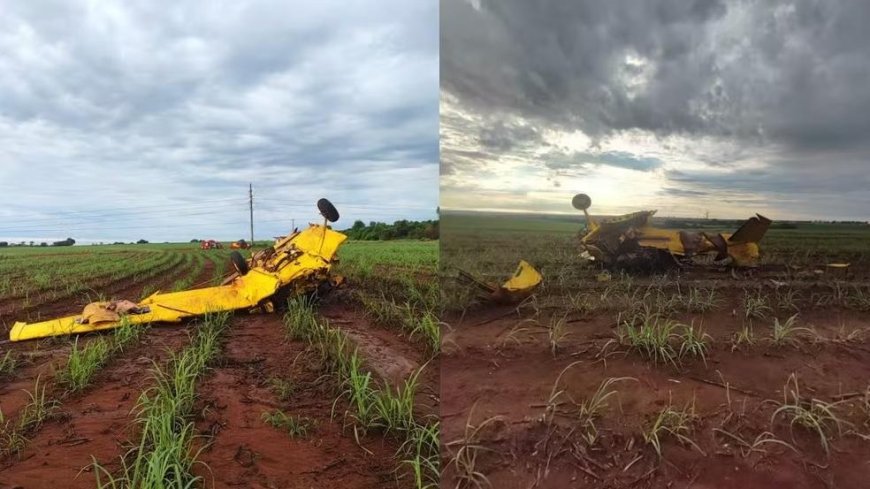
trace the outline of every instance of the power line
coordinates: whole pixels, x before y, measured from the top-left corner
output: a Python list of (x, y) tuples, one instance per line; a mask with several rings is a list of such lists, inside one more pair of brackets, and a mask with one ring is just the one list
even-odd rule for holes
[[(111, 210), (125, 210), (129, 209), (134, 210), (138, 209), (159, 208), (173, 207), (179, 204), (161, 204), (137, 205), (126, 207), (122, 207), (108, 208)], [(190, 203), (195, 204), (230, 201), (237, 201), (242, 199), (235, 197), (226, 198), (203, 200), (197, 200), (189, 202)], [(105, 209), (101, 208), (102, 209), (75, 211), (77, 210), (65, 211), (59, 211), (59, 213), (67, 214), (71, 214), (85, 212), (103, 211)], [(65, 196), (69, 196), (68, 192)]]
[[(24, 221), (17, 223), (12, 223), (11, 227), (4, 224), (0, 226), (0, 231), (13, 230), (25, 230), (37, 228), (42, 228), (47, 226), (68, 228), (69, 227), (109, 224), (123, 220), (127, 221), (131, 219), (121, 219), (122, 216), (101, 216), (97, 218), (81, 218), (65, 223), (60, 219), (47, 219), (41, 222)], [(181, 217), (185, 217), (209, 215), (214, 215), (215, 210), (226, 210), (230, 208), (238, 208), (238, 205), (234, 204), (231, 206), (214, 206), (207, 208), (202, 208), (192, 212), (177, 212), (165, 217), (165, 212), (158, 215), (147, 217), (139, 217), (133, 216), (135, 221), (140, 222), (144, 222)], [(130, 217), (126, 214), (125, 218)]]
[[(401, 209), (418, 210), (434, 210), (435, 206), (411, 206), (403, 205), (399, 206), (394, 204), (386, 205), (364, 204), (359, 204), (335, 202), (336, 207), (343, 208), (378, 209), (395, 209), (398, 207)], [(304, 205), (303, 203), (307, 203), (309, 201), (301, 201), (284, 199), (266, 198), (260, 198), (259, 201), (276, 202), (294, 204), (298, 207), (306, 206), (311, 204)]]

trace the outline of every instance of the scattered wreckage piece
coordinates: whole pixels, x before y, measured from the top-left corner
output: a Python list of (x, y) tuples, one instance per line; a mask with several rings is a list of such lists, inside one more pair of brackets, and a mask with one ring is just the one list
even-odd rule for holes
[(521, 260), (514, 274), (505, 282), (499, 286), (486, 283), (464, 271), (460, 270), (458, 279), (477, 288), (481, 299), (501, 304), (510, 304), (517, 303), (530, 296), (538, 286), (542, 283), (543, 277), (534, 267), (524, 260)]
[(317, 206), (325, 221), (321, 224), (311, 224), (308, 228), (277, 239), (271, 247), (255, 253), (249, 263), (236, 251), (230, 256), (236, 271), (223, 285), (168, 293), (157, 292), (137, 303), (126, 301), (97, 302), (86, 305), (81, 315), (71, 316), (34, 323), (16, 322), (9, 333), (11, 342), (53, 336), (84, 333), (119, 327), (122, 323), (143, 324), (158, 322), (179, 322), (184, 319), (213, 312), (239, 310), (260, 310), (271, 311), (282, 306), (289, 297), (324, 293), (343, 282), (343, 278), (330, 274), (332, 265), (337, 262), (336, 252), (347, 237), (329, 228), (326, 221), (335, 222), (339, 216), (334, 206), (326, 199), (319, 199)]

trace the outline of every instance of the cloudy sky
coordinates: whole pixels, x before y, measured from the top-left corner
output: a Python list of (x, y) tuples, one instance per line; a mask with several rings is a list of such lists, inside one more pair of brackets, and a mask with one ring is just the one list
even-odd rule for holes
[(775, 219), (870, 219), (870, 28), (870, 1), (671, 1), (443, 0), (441, 15), (441, 202), (443, 208), (572, 212), (570, 196), (581, 191), (591, 194), (593, 213), (610, 214), (657, 207), (660, 215), (685, 216), (745, 217), (759, 211)]
[(24, 0), (0, 2), (0, 240), (49, 239), (71, 236), (79, 240), (187, 240), (195, 237), (236, 238), (248, 236), (247, 182), (254, 183), (256, 235), (262, 238), (285, 232), (291, 225), (318, 220), (314, 203), (318, 197), (330, 197), (343, 215), (337, 226), (348, 227), (355, 221), (434, 218), (438, 199), (438, 6), (435, 0), (409, 2), (401, 0), (291, 2), (209, 1), (198, 2)]

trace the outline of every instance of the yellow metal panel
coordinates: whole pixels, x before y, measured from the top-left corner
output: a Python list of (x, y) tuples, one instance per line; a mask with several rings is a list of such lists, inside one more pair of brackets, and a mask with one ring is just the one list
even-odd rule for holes
[(516, 271), (512, 277), (502, 285), (502, 289), (513, 292), (531, 290), (542, 282), (542, 275), (526, 261), (521, 260)]
[(682, 255), (685, 251), (681, 240), (677, 231), (655, 228), (647, 226), (640, 229), (638, 242), (641, 247), (648, 247), (666, 250), (672, 253)]

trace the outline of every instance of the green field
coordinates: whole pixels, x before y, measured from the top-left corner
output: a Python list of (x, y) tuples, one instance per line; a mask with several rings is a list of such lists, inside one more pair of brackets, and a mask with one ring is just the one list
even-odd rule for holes
[[(442, 240), (440, 262), (445, 279), (444, 295), (450, 303), (463, 303), (467, 292), (456, 286), (454, 278), (461, 269), (491, 282), (499, 282), (508, 276), (521, 259), (527, 260), (540, 270), (549, 283), (565, 286), (587, 280), (594, 271), (590, 264), (580, 258), (577, 243), (579, 233), (585, 224), (582, 216), (489, 214), (481, 213), (441, 213)], [(870, 269), (870, 226), (858, 224), (798, 222), (789, 224), (793, 229), (770, 228), (761, 243), (763, 265), (786, 265), (805, 268), (822, 267), (831, 262), (849, 262), (854, 270)], [(740, 221), (726, 222), (729, 227), (705, 227), (703, 220), (686, 220), (692, 225), (681, 228), (719, 232), (733, 232)], [(668, 219), (660, 217), (655, 224), (660, 226), (667, 223)]]
[[(62, 247), (0, 247), (0, 301), (8, 301), (18, 308), (33, 308), (41, 304), (62, 301), (78, 303), (104, 298), (123, 285), (142, 284), (142, 296), (156, 292), (159, 281), (163, 290), (179, 290), (218, 283), (228, 272), (230, 250), (226, 248), (215, 250), (199, 250), (199, 243), (169, 243), (163, 244), (89, 245)], [(397, 292), (416, 282), (416, 276), (433, 276), (437, 267), (438, 241), (397, 240), (393, 241), (347, 241), (340, 250), (340, 263), (336, 271), (360, 285), (371, 286), (373, 293), (380, 294), (385, 290), (399, 299)], [(209, 261), (212, 272), (203, 273)], [(243, 255), (248, 256), (250, 251), (241, 250)], [(124, 297), (135, 301), (141, 297)], [(257, 249), (266, 244), (257, 242)], [(427, 288), (428, 297), (434, 293)]]
[[(444, 213), (442, 217), (443, 238), (442, 261), (448, 266), (452, 264), (457, 254), (464, 254), (471, 249), (487, 252), (492, 246), (512, 254), (514, 250), (533, 253), (543, 245), (551, 251), (555, 244), (573, 241), (584, 226), (583, 216), (543, 215), (538, 216), (502, 214), (456, 214)], [(777, 228), (777, 222), (765, 235), (762, 245), (768, 260), (775, 261), (789, 258), (793, 253), (864, 263), (870, 250), (870, 225), (851, 223), (789, 222), (790, 229)], [(656, 218), (653, 225), (675, 229), (702, 230), (716, 232), (732, 232), (739, 226), (740, 221), (717, 221), (707, 224), (702, 220), (676, 220), (665, 218)], [(675, 221), (691, 225), (669, 226)]]

